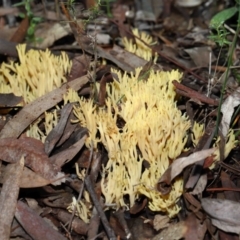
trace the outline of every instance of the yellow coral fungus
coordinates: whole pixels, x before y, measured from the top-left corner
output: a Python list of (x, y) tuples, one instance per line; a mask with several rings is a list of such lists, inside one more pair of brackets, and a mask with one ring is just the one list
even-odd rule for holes
[(63, 53), (59, 56), (53, 56), (49, 50), (43, 51), (35, 50), (31, 50), (25, 53), (26, 45), (18, 45), (17, 47), (20, 63), (15, 63), (11, 61), (9, 64), (3, 63), (0, 69), (0, 89), (1, 93), (9, 93), (13, 92), (15, 95), (24, 97), (25, 103), (28, 103), (62, 85), (66, 80), (65, 76), (70, 70), (71, 66), (71, 62), (65, 53)]
[[(15, 63), (11, 60), (10, 63), (3, 63), (0, 68), (0, 93), (13, 93), (18, 96), (22, 96), (26, 104), (29, 103), (41, 96), (61, 86), (66, 80), (65, 76), (70, 70), (72, 63), (63, 51), (60, 56), (55, 56), (48, 50), (45, 51), (33, 50), (26, 52), (26, 45), (17, 45), (17, 49), (19, 57), (19, 63)], [(58, 119), (57, 119), (56, 110), (52, 113), (45, 113), (45, 132), (42, 132), (38, 127), (39, 122), (38, 120), (30, 126), (26, 133), (29, 136), (44, 141), (47, 135), (57, 123)]]
[(191, 136), (194, 147), (195, 146), (197, 145), (201, 137), (203, 136), (204, 132), (204, 124), (199, 124), (201, 123), (194, 122), (192, 129), (192, 132)]
[[(119, 81), (107, 84), (107, 89), (108, 97), (106, 101), (106, 107), (98, 109), (94, 108), (93, 103), (82, 99), (80, 101), (80, 107), (75, 107), (75, 113), (82, 125), (90, 129), (90, 136), (87, 145), (92, 141), (95, 147), (98, 142), (102, 142), (108, 152), (109, 158), (107, 165), (103, 167), (102, 180), (102, 191), (105, 197), (106, 204), (110, 204), (115, 203), (118, 207), (123, 206), (132, 206), (137, 198), (143, 194), (149, 198), (149, 206), (152, 210), (159, 211), (166, 211), (171, 217), (179, 211), (176, 202), (182, 193), (182, 180), (178, 178), (173, 185), (172, 190), (169, 194), (163, 197), (155, 188), (157, 181), (175, 158), (183, 151), (187, 138), (187, 131), (190, 127), (190, 123), (185, 115), (184, 115), (177, 109), (175, 101), (175, 93), (172, 81), (176, 79), (179, 80), (181, 75), (178, 71), (166, 72), (157, 72), (151, 71), (148, 81), (139, 81), (139, 76), (141, 69), (139, 68), (129, 76), (127, 74), (121, 75), (120, 71), (115, 73), (118, 75)], [(118, 118), (123, 119), (125, 123), (123, 126), (118, 126), (117, 121)], [(149, 167), (144, 167), (143, 161), (149, 162)], [(96, 138), (97, 129), (99, 133), (99, 139)], [(128, 195), (128, 200), (124, 197)]]
[[(235, 136), (232, 129), (231, 129), (228, 134), (225, 145), (224, 152), (223, 151), (224, 156), (222, 157), (226, 158), (230, 152), (235, 146), (237, 141), (236, 142)], [(215, 161), (219, 161), (220, 159), (220, 154), (219, 150), (215, 150), (217, 151), (214, 154), (214, 159)], [(220, 144), (220, 137), (218, 137), (218, 138), (214, 144), (214, 147), (218, 146), (218, 149), (221, 147)], [(210, 168), (212, 169), (215, 165), (214, 163), (213, 163)]]
[[(89, 129), (89, 137), (86, 142), (86, 146), (90, 148), (92, 144), (95, 149), (100, 141), (108, 152), (108, 162), (103, 168), (101, 185), (106, 204), (115, 204), (117, 208), (122, 206), (131, 207), (139, 196), (144, 195), (149, 199), (148, 203), (151, 210), (165, 212), (171, 217), (176, 215), (180, 209), (176, 203), (182, 194), (183, 188), (183, 180), (179, 176), (172, 184), (172, 189), (167, 195), (163, 195), (155, 189), (158, 180), (170, 165), (184, 150), (190, 127), (190, 122), (186, 116), (176, 107), (176, 95), (172, 81), (176, 80), (180, 81), (181, 75), (178, 71), (164, 72), (155, 72), (151, 70), (147, 81), (142, 81), (139, 77), (141, 68), (137, 68), (134, 73), (129, 74), (114, 70), (114, 72), (118, 79), (106, 85), (107, 94), (106, 105), (102, 108), (97, 107), (92, 100), (79, 99), (79, 107), (75, 106), (74, 111), (81, 124)], [(196, 144), (203, 133), (203, 126), (195, 123), (192, 130), (194, 137), (194, 144)], [(230, 132), (228, 141), (226, 145), (225, 154), (226, 156), (234, 145), (234, 135)]]
[[(136, 37), (136, 44), (133, 43), (132, 40), (128, 40), (127, 38), (123, 38), (123, 44), (127, 51), (131, 52), (137, 55), (138, 56), (143, 58), (148, 61), (152, 59), (152, 50), (142, 42), (138, 39)], [(133, 34), (141, 39), (149, 45), (153, 45), (155, 44), (152, 37), (146, 33), (144, 32), (139, 32), (139, 30), (137, 29), (133, 29)], [(155, 54), (154, 57), (154, 62), (156, 62), (157, 58), (157, 54)]]

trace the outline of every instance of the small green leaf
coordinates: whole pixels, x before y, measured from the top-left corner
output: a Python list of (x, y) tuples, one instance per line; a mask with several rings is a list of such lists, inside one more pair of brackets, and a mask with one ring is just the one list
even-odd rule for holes
[(235, 7), (229, 8), (222, 11), (218, 13), (214, 16), (213, 17), (210, 22), (210, 28), (212, 28), (216, 29), (220, 27), (224, 22), (232, 17), (237, 13), (238, 9), (236, 6)]
[(19, 13), (19, 17), (21, 18), (25, 18), (27, 16), (23, 13)]
[(43, 20), (42, 19), (41, 17), (34, 17), (33, 16), (32, 21), (34, 21), (34, 23), (39, 23)]
[(27, 34), (31, 36), (32, 35), (34, 35), (35, 31), (35, 24), (34, 26), (30, 26), (27, 31)]
[(25, 4), (25, 7), (26, 11), (31, 13), (32, 12), (30, 4)]
[(24, 6), (25, 4), (25, 2), (20, 2), (15, 4), (11, 5), (14, 7)]

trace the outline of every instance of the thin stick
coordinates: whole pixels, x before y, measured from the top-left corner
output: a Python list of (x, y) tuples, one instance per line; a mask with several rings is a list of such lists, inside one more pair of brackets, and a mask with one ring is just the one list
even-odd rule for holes
[(101, 207), (96, 194), (92, 185), (91, 178), (92, 177), (88, 176), (85, 179), (85, 185), (90, 195), (94, 205), (101, 219), (103, 225), (105, 229), (107, 235), (110, 240), (115, 240), (117, 239), (114, 232), (110, 226), (105, 214)]
[[(91, 148), (88, 164), (86, 172), (86, 176), (88, 175), (89, 169), (91, 165), (93, 153), (93, 143), (92, 141)], [(68, 224), (68, 229), (69, 231), (72, 224), (73, 219), (77, 208), (77, 204), (75, 204), (72, 212), (71, 217), (68, 223), (69, 225)], [(83, 183), (82, 185), (77, 199), (77, 203), (79, 202), (81, 198), (83, 193), (84, 187), (85, 178), (83, 179)]]

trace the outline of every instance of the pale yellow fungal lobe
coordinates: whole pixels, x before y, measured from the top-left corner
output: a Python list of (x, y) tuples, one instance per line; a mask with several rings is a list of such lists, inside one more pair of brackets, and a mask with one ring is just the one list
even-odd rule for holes
[(19, 63), (15, 63), (11, 60), (10, 63), (2, 63), (0, 70), (0, 93), (13, 93), (18, 96), (23, 96), (25, 103), (31, 102), (37, 98), (61, 86), (66, 80), (66, 74), (69, 73), (72, 63), (68, 58), (68, 56), (63, 51), (60, 56), (55, 56), (47, 49), (46, 51), (34, 50), (30, 50), (26, 52), (26, 44), (17, 45), (17, 49), (19, 57)]
[[(131, 40), (126, 39), (128, 38), (123, 38), (123, 44), (126, 50), (137, 55), (138, 56), (148, 61), (150, 61), (153, 57), (155, 63), (157, 60), (157, 54), (153, 55), (151, 48), (149, 47), (138, 39), (136, 37), (136, 44)], [(134, 35), (138, 37), (144, 41), (146, 43), (151, 46), (155, 44), (154, 40), (153, 39), (150, 35), (145, 32), (141, 32), (137, 29), (133, 29), (132, 31)]]
[[(190, 123), (187, 117), (181, 113), (176, 106), (175, 99), (176, 95), (172, 81), (177, 79), (179, 82), (182, 75), (177, 71), (167, 72), (157, 72), (151, 71), (147, 81), (138, 80), (141, 68), (137, 68), (129, 77), (126, 73), (122, 74), (118, 71), (114, 71), (118, 76), (119, 81), (115, 80), (114, 82), (107, 84), (107, 93), (106, 106), (102, 108), (96, 108), (91, 100), (87, 101), (82, 98), (79, 102), (79, 107), (75, 107), (75, 113), (81, 124), (89, 129), (90, 136), (86, 143), (87, 147), (92, 141), (95, 148), (100, 141), (108, 152), (109, 159), (107, 165), (103, 167), (101, 185), (106, 204), (116, 204), (117, 208), (123, 206), (130, 207), (134, 204), (136, 199), (141, 195), (147, 196), (149, 200), (149, 207), (155, 211), (162, 211), (166, 212), (171, 216), (176, 215), (180, 208), (175, 203), (182, 194), (183, 188), (182, 180), (178, 179), (173, 183), (172, 190), (169, 194), (163, 197), (155, 188), (158, 180), (174, 159), (178, 157), (183, 150), (187, 139), (187, 132), (190, 127)], [(143, 160), (148, 161), (149, 167), (144, 167)], [(118, 120), (125, 123), (119, 125)]]

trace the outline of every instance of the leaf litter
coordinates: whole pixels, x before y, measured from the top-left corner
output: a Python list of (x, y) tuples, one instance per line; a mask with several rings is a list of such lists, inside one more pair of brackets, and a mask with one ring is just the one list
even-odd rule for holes
[[(22, 95), (20, 89), (11, 80), (20, 74), (23, 57), (9, 38), (20, 44), (27, 35), (26, 23), (19, 24), (14, 35), (4, 29), (2, 36), (9, 34), (8, 38), (0, 37), (0, 53), (16, 59), (1, 59), (0, 84), (0, 112), (1, 116), (0, 143), (1, 156), (0, 231), (4, 240), (17, 236), (26, 239), (127, 239), (208, 239), (223, 238), (234, 239), (239, 233), (238, 213), (239, 189), (238, 139), (239, 117), (239, 88), (232, 89), (228, 83), (223, 103), (219, 109), (219, 100), (222, 76), (217, 72), (210, 80), (208, 67), (215, 63), (215, 69), (224, 69), (222, 58), (215, 59), (218, 54), (216, 46), (207, 37), (209, 27), (206, 23), (219, 11), (218, 5), (193, 3), (192, 9), (203, 11), (205, 23), (200, 21), (200, 16), (180, 1), (150, 1), (143, 4), (139, 1), (128, 3), (124, 1), (106, 2), (109, 9), (87, 0), (86, 6), (97, 7), (85, 10), (83, 5), (75, 5), (76, 9), (81, 9), (78, 15), (67, 5), (62, 4), (53, 10), (47, 5), (44, 12), (37, 11), (38, 5), (33, 5), (36, 16), (44, 16), (46, 28), (37, 27), (36, 38), (44, 35), (44, 41), (38, 43), (36, 50), (29, 42), (25, 48), (34, 52), (51, 46), (48, 58), (62, 61), (58, 51), (64, 51), (71, 67), (67, 68), (65, 62), (63, 76), (55, 61), (46, 66), (44, 60), (39, 64), (58, 73), (54, 78), (49, 74), (48, 79), (55, 82), (51, 90), (42, 93), (42, 86), (37, 86), (39, 95), (32, 98), (38, 74), (33, 72), (35, 60), (28, 67), (28, 74), (17, 80), (26, 87)], [(6, 8), (3, 15), (22, 10), (21, 8)], [(217, 108), (221, 113), (220, 125), (216, 126)], [(111, 9), (112, 19), (106, 17), (101, 13)], [(230, 75), (237, 82), (236, 71), (232, 69)], [(210, 16), (204, 12), (210, 9), (215, 13)], [(104, 41), (97, 41), (98, 36), (105, 37)], [(6, 65), (12, 71), (6, 72)], [(209, 51), (213, 57), (208, 59)]]

